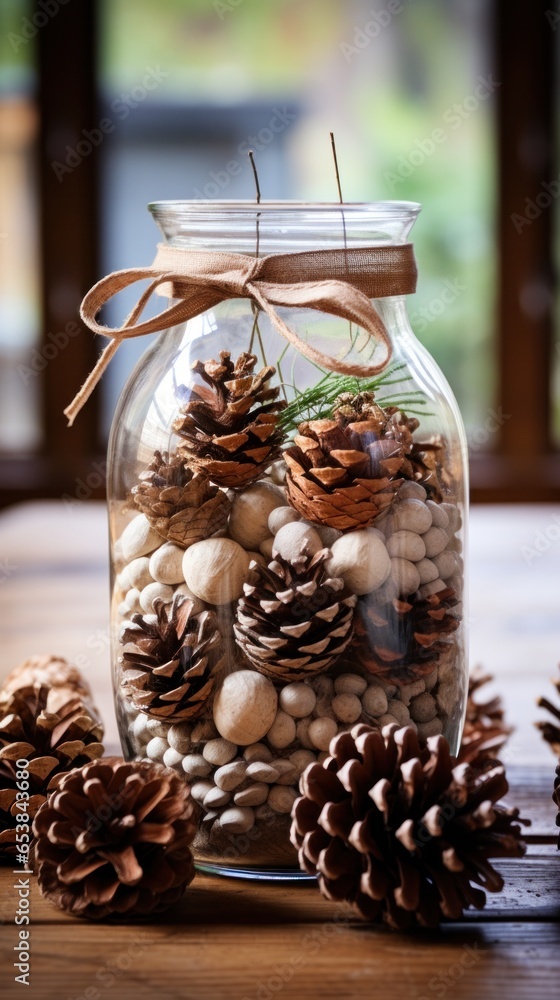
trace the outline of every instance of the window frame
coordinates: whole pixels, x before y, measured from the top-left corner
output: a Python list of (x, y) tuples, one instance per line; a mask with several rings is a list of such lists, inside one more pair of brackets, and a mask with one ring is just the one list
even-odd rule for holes
[[(497, 414), (503, 416), (499, 433), (491, 436), (496, 450), (471, 454), (471, 499), (476, 502), (553, 501), (560, 499), (560, 462), (552, 438), (553, 245), (553, 209), (545, 210), (518, 234), (511, 215), (524, 212), (526, 198), (535, 196), (543, 179), (555, 178), (553, 139), (555, 52), (554, 31), (546, 16), (549, 5), (541, 0), (529, 5), (522, 0), (494, 0), (494, 62), (497, 81), (497, 220), (498, 272), (496, 319), (496, 345), (498, 364)], [(87, 157), (61, 184), (52, 168), (53, 151), (62, 143), (75, 148), (85, 124), (99, 120), (96, 72), (98, 5), (87, 2), (66, 5), (62, 16), (53, 18), (37, 33), (40, 129), (37, 150), (39, 185), (42, 304), (42, 345), (50, 332), (63, 330), (67, 322), (76, 320), (76, 304), (99, 276), (99, 163), (96, 154)], [(23, 499), (75, 495), (99, 467), (105, 458), (99, 432), (99, 395), (94, 394), (70, 430), (61, 411), (76, 385), (80, 385), (96, 361), (97, 344), (85, 328), (43, 372), (41, 408), (45, 444), (35, 456), (0, 458), (0, 507)], [(534, 288), (548, 305), (531, 313), (523, 301)], [(90, 489), (91, 497), (102, 498), (104, 488), (96, 485)]]

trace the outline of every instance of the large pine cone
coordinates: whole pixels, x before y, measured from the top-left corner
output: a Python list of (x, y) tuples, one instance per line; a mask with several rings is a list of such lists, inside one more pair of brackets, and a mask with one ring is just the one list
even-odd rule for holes
[(313, 556), (304, 555), (290, 563), (278, 555), (265, 567), (252, 563), (249, 580), (244, 585), (244, 594), (237, 605), (237, 622), (234, 627), (236, 639), (246, 656), (259, 671), (273, 679), (295, 681), (314, 676), (330, 667), (348, 645), (352, 637), (353, 610), (358, 599), (345, 586), (342, 579), (330, 577), (324, 566), (331, 552), (324, 548)]
[(110, 756), (64, 775), (37, 814), (32, 828), (37, 839), (35, 851), (39, 887), (43, 895), (62, 909), (76, 916), (99, 919), (111, 916), (143, 915), (162, 911), (180, 899), (194, 875), (194, 865), (190, 847), (196, 831), (196, 815), (187, 785), (170, 770), (148, 762), (126, 762)]
[(460, 619), (453, 614), (453, 609), (458, 603), (453, 588), (446, 588), (426, 598), (394, 599), (382, 607), (363, 601), (359, 601), (359, 609), (355, 619), (355, 630), (356, 636), (353, 648), (360, 663), (368, 672), (377, 675), (391, 684), (403, 685), (432, 672), (444, 654), (449, 651), (450, 637), (460, 625)]
[(93, 703), (93, 697), (90, 687), (78, 668), (63, 658), (53, 655), (44, 654), (32, 656), (15, 667), (4, 680), (0, 692), (0, 712), (4, 714), (7, 701), (13, 692), (19, 688), (42, 684), (46, 685), (51, 689), (48, 698), (48, 711), (55, 711), (74, 695), (80, 697), (92, 715), (99, 717), (99, 713)]
[(215, 678), (223, 663), (222, 644), (215, 613), (207, 610), (192, 616), (193, 601), (177, 594), (170, 606), (158, 599), (154, 605), (156, 617), (136, 614), (132, 617), (132, 624), (124, 627), (120, 642), (134, 644), (124, 651), (121, 660), (123, 672), (121, 682), (125, 693), (136, 709), (156, 718), (172, 722), (196, 718), (203, 711), (214, 688)]
[(169, 456), (167, 452), (155, 451), (152, 463), (139, 477), (140, 482), (132, 491), (135, 504), (147, 518), (152, 526), (163, 538), (185, 548), (202, 539), (210, 537), (225, 527), (231, 505), (226, 493), (212, 485), (205, 475), (195, 475), (184, 465), (184, 460), (176, 455)]
[(525, 851), (517, 824), (518, 812), (495, 805), (509, 788), (501, 764), (481, 777), (464, 764), (454, 766), (446, 740), (440, 736), (429, 738), (426, 749), (421, 749), (413, 729), (389, 726), (380, 731), (361, 724), (331, 740), (330, 755), (322, 764), (311, 764), (300, 779), (301, 797), (294, 802), (291, 839), (299, 854), (300, 867), (309, 874), (317, 875), (321, 892), (330, 900), (350, 902), (365, 919), (376, 922), (384, 920), (393, 928), (404, 929), (416, 924), (435, 928), (442, 918), (459, 919), (465, 907), (483, 908), (487, 897), (479, 886), (493, 893), (501, 890), (504, 882), (488, 860), (497, 857), (521, 857)]
[[(537, 722), (536, 726), (540, 731), (544, 740), (549, 744), (554, 754), (560, 758), (560, 702), (558, 706), (554, 704), (547, 698), (543, 697), (539, 697), (536, 704), (541, 708), (545, 709), (550, 715), (551, 719)], [(557, 692), (560, 696), (560, 677), (551, 682)]]
[(208, 384), (184, 390), (186, 399), (173, 426), (181, 441), (179, 452), (191, 469), (202, 473), (219, 486), (240, 487), (254, 482), (279, 455), (283, 436), (278, 420), (278, 413), (286, 404), (278, 400), (279, 388), (269, 387), (269, 381), (276, 369), (271, 366), (264, 367), (257, 375), (252, 373), (258, 358), (250, 353), (242, 353), (234, 364), (228, 351), (221, 351), (219, 361), (194, 362), (192, 370)]
[(57, 774), (85, 764), (101, 756), (104, 750), (102, 743), (103, 729), (78, 696), (72, 695), (53, 712), (49, 710), (49, 694), (57, 692), (46, 685), (36, 684), (16, 689), (2, 704), (2, 718), (0, 722), (0, 861), (11, 861), (18, 852), (16, 838), (16, 815), (22, 810), (16, 809), (17, 760), (28, 759), (30, 806), (29, 811), (32, 816), (44, 799), (50, 780)]
[(397, 478), (405, 457), (403, 445), (398, 435), (398, 427), (392, 419), (373, 399), (373, 394), (363, 394), (346, 401), (343, 396), (333, 411), (333, 418), (312, 420), (300, 424), (292, 447), (285, 449), (284, 457), (288, 466), (287, 485), (289, 501), (304, 518), (344, 531), (367, 527), (392, 503), (402, 479)]
[(461, 744), (458, 755), (459, 762), (465, 762), (477, 767), (496, 759), (513, 730), (505, 723), (503, 706), (501, 698), (497, 696), (485, 702), (478, 701), (475, 696), (485, 684), (492, 681), (493, 677), (485, 673), (481, 667), (476, 667), (470, 672), (469, 679), (466, 715)]

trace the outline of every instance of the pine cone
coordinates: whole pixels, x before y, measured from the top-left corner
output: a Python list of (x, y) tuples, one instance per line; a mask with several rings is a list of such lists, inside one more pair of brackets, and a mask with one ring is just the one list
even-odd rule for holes
[(121, 660), (123, 672), (121, 685), (134, 707), (152, 717), (172, 722), (195, 718), (202, 713), (214, 688), (216, 675), (223, 665), (222, 646), (216, 615), (213, 611), (204, 611), (193, 617), (192, 612), (194, 601), (177, 594), (170, 606), (159, 600), (155, 601), (156, 621), (152, 616), (132, 615), (132, 625), (124, 628), (121, 639), (124, 644), (135, 644), (124, 651)]
[(244, 597), (240, 598), (237, 608), (237, 622), (234, 627), (236, 639), (246, 656), (259, 671), (272, 679), (294, 681), (313, 676), (329, 668), (348, 645), (352, 637), (353, 610), (358, 598), (347, 590), (342, 579), (330, 577), (324, 566), (331, 550), (323, 549), (313, 556), (304, 555), (290, 563), (279, 555), (265, 567), (252, 563), (248, 582), (244, 584)]
[(404, 460), (404, 450), (395, 425), (387, 414), (373, 399), (373, 394), (364, 393), (357, 397), (339, 397), (331, 419), (318, 419), (305, 422), (299, 425), (294, 445), (284, 450), (284, 458), (288, 466), (286, 481), (289, 501), (304, 518), (343, 531), (367, 527), (390, 505), (402, 480), (396, 478)]
[(98, 718), (99, 714), (93, 705), (93, 696), (89, 686), (77, 667), (60, 657), (45, 654), (32, 656), (15, 667), (4, 680), (0, 694), (0, 711), (4, 712), (4, 707), (10, 695), (19, 688), (32, 686), (37, 683), (46, 685), (50, 688), (48, 706), (51, 711), (55, 711), (73, 695), (79, 696)]
[(39, 887), (43, 895), (63, 910), (89, 919), (102, 919), (109, 916), (132, 916), (160, 912), (180, 899), (195, 873), (190, 847), (196, 831), (196, 816), (188, 787), (179, 776), (159, 765), (146, 762), (125, 762), (115, 757), (108, 757), (62, 776), (35, 818), (33, 830), (37, 839), (35, 851)]
[(472, 766), (479, 766), (496, 759), (513, 730), (504, 722), (504, 711), (501, 698), (497, 696), (485, 702), (480, 702), (475, 699), (476, 694), (484, 684), (493, 681), (492, 675), (485, 674), (481, 667), (476, 667), (470, 672), (466, 715), (461, 744), (457, 761), (468, 763)]
[(152, 463), (140, 476), (140, 482), (132, 491), (135, 504), (146, 516), (152, 526), (163, 538), (185, 548), (202, 539), (210, 537), (225, 527), (231, 505), (226, 493), (211, 484), (204, 475), (194, 475), (184, 464), (183, 460), (175, 454), (170, 457), (168, 453), (156, 451)]
[(403, 685), (432, 672), (444, 654), (449, 650), (451, 634), (459, 627), (460, 619), (451, 612), (458, 603), (453, 588), (446, 588), (426, 598), (403, 600), (394, 599), (382, 607), (360, 600), (355, 618), (355, 640), (353, 646), (357, 659), (365, 670), (392, 684)]
[(331, 740), (330, 755), (322, 764), (311, 764), (300, 779), (301, 796), (293, 805), (291, 839), (299, 854), (300, 867), (308, 874), (318, 875), (319, 889), (329, 900), (350, 902), (365, 919), (376, 922), (384, 920), (393, 928), (404, 929), (415, 924), (435, 928), (443, 917), (459, 920), (465, 907), (483, 908), (487, 896), (477, 885), (493, 893), (502, 890), (503, 880), (488, 861), (494, 857), (521, 857), (525, 851), (517, 824), (518, 812), (495, 805), (509, 789), (502, 765), (479, 777), (465, 764), (455, 765), (444, 737), (431, 737), (423, 750), (412, 728), (399, 729), (395, 724), (380, 731), (361, 724)]
[(173, 426), (182, 441), (179, 447), (179, 452), (190, 468), (203, 474), (220, 486), (239, 487), (255, 482), (279, 455), (283, 436), (278, 420), (278, 413), (286, 404), (278, 399), (279, 389), (269, 387), (269, 381), (276, 369), (271, 366), (264, 367), (257, 375), (252, 373), (258, 358), (250, 353), (242, 353), (234, 364), (228, 351), (221, 351), (219, 361), (194, 362), (193, 369), (208, 385), (184, 390), (186, 399)]
[(78, 696), (70, 696), (54, 713), (48, 710), (49, 696), (52, 690), (47, 685), (35, 684), (15, 690), (2, 704), (2, 719), (0, 723), (0, 860), (10, 860), (17, 853), (15, 836), (16, 816), (20, 810), (15, 808), (15, 793), (17, 782), (17, 761), (23, 757), (29, 761), (29, 773), (30, 815), (34, 813), (44, 800), (48, 784), (54, 775), (82, 765), (102, 755), (104, 749), (101, 741), (104, 730)]
[[(540, 731), (544, 740), (548, 743), (555, 754), (560, 758), (560, 706), (555, 705), (545, 697), (540, 697), (537, 701), (538, 706), (545, 709), (552, 716), (554, 721), (550, 720), (540, 721), (535, 724)], [(551, 682), (560, 696), (560, 678)]]

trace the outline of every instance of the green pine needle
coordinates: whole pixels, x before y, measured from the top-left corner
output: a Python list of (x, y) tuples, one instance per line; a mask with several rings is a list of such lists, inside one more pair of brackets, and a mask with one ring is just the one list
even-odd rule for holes
[[(330, 416), (334, 402), (341, 393), (357, 394), (361, 392), (378, 393), (389, 386), (400, 384), (402, 379), (392, 377), (407, 366), (404, 362), (396, 362), (377, 376), (370, 379), (365, 379), (328, 372), (314, 385), (300, 392), (292, 385), (296, 392), (296, 397), (279, 415), (279, 423), (287, 434), (295, 430), (302, 421), (319, 419)], [(424, 416), (430, 415), (423, 408), (428, 404), (421, 391), (409, 390), (403, 395), (382, 397), (377, 400), (381, 406), (395, 406), (408, 412)]]

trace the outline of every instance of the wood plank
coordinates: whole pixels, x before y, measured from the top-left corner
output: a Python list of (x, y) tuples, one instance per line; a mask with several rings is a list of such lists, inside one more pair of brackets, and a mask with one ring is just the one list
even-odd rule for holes
[[(67, 926), (62, 934), (59, 926), (32, 927), (31, 996), (36, 1000), (99, 1000), (111, 991), (124, 1000), (191, 998), (195, 1000), (268, 1000), (277, 995), (304, 1000), (359, 1000), (370, 997), (380, 1000), (428, 1000), (446, 995), (456, 1000), (470, 1000), (474, 997), (514, 1000), (556, 1000), (560, 967), (560, 927), (556, 924), (455, 925), (434, 933), (392, 934), (382, 928), (361, 927), (328, 921), (303, 928), (292, 925), (238, 926), (234, 924), (208, 928), (195, 921), (192, 926)], [(5, 1000), (21, 995), (21, 987), (10, 982), (12, 936), (4, 932), (0, 954), (2, 958), (2, 995)]]
[(509, 791), (503, 803), (510, 807), (514, 806), (519, 808), (521, 817), (531, 818), (531, 826), (524, 829), (524, 838), (528, 843), (545, 842), (556, 843), (559, 831), (556, 825), (557, 807), (553, 801), (552, 796), (555, 771), (555, 758), (550, 754), (550, 766), (528, 767), (518, 764), (507, 764), (507, 747), (505, 754)]
[[(197, 873), (183, 900), (157, 918), (158, 924), (183, 925), (243, 923), (249, 925), (261, 924), (298, 923), (303, 924), (332, 919), (337, 907), (323, 898), (313, 882), (288, 882), (273, 884), (269, 882), (253, 882), (234, 878), (218, 877)], [(478, 921), (545, 920), (560, 918), (560, 854), (552, 845), (542, 845), (537, 852), (522, 859), (503, 860), (496, 864), (505, 881), (504, 889), (498, 894), (489, 894), (485, 911), (466, 912), (465, 919)], [(52, 923), (69, 924), (78, 922), (41, 897), (34, 877), (31, 884), (31, 917), (33, 925)], [(15, 893), (12, 888), (15, 878), (8, 869), (0, 871), (0, 915), (7, 924), (13, 921)]]

